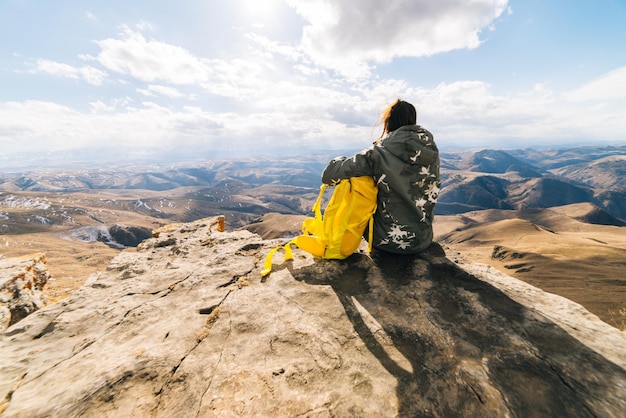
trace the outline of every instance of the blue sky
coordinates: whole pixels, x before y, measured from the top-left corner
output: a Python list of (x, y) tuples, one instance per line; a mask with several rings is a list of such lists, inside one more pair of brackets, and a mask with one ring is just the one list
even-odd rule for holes
[(417, 105), (418, 123), (432, 131), (441, 150), (462, 146), (504, 148), (541, 144), (622, 143), (626, 140), (626, 0), (473, 0), (387, 0), (261, 0), (180, 0), (176, 2), (67, 0), (61, 1), (1, 0), (0, 15), (0, 156), (6, 161), (18, 153), (65, 152), (88, 149), (122, 155), (161, 152), (172, 156), (185, 152), (204, 157), (298, 154), (306, 150), (361, 150), (380, 134), (379, 111), (398, 96)]

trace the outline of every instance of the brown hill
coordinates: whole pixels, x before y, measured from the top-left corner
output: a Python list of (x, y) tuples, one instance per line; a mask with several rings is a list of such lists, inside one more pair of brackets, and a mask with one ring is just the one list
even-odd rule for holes
[(595, 200), (591, 189), (577, 186), (561, 180), (553, 178), (541, 178), (515, 184), (511, 189), (509, 199), (517, 208), (546, 208), (584, 202), (594, 203)]
[(277, 213), (268, 213), (254, 220), (249, 224), (242, 227), (242, 228), (259, 235), (265, 239), (291, 238), (301, 233), (303, 220), (307, 217), (303, 215), (285, 215)]
[(435, 219), (436, 238), (462, 254), (466, 259), (491, 265), (544, 290), (564, 296), (581, 304), (607, 322), (620, 327), (619, 311), (626, 309), (626, 282), (622, 279), (626, 266), (626, 236), (622, 227), (590, 224), (578, 220), (593, 215), (598, 209), (588, 204), (563, 206), (557, 209), (509, 211), (490, 210), (467, 213), (462, 216), (440, 216)]
[(444, 180), (444, 187), (440, 195), (436, 209), (436, 214), (452, 214), (465, 212), (469, 211), (494, 208), (499, 209), (512, 209), (515, 207), (506, 201), (510, 184), (508, 180), (492, 176), (476, 176), (450, 181), (448, 185)]
[(444, 215), (450, 215), (479, 210), (492, 209), (506, 209), (547, 208), (585, 202), (593, 204), (611, 216), (623, 221), (626, 216), (626, 192), (615, 190), (595, 190), (587, 186), (575, 184), (568, 180), (554, 177), (529, 178), (518, 178), (519, 173), (510, 173), (513, 177), (502, 177), (463, 172), (446, 173), (443, 177), (443, 184), (435, 214)]
[(590, 187), (605, 189), (624, 190), (626, 186), (623, 179), (626, 178), (626, 155), (619, 155), (602, 158), (588, 163), (576, 164), (552, 170), (553, 174), (573, 180)]
[(513, 156), (505, 151), (499, 150), (482, 150), (472, 154), (467, 163), (468, 169), (471, 171), (486, 173), (505, 173), (509, 171), (514, 171), (526, 173), (532, 173), (532, 177), (541, 176), (538, 168)]
[(556, 212), (561, 213), (572, 218), (588, 224), (622, 226), (626, 226), (626, 222), (625, 222), (610, 215), (608, 213), (594, 205), (589, 203), (581, 203), (570, 205), (561, 206), (550, 208)]

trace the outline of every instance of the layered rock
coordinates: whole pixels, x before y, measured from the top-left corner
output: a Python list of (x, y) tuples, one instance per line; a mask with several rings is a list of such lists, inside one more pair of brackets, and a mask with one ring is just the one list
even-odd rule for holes
[(43, 288), (50, 277), (47, 267), (47, 262), (44, 254), (37, 253), (19, 257), (0, 259), (0, 331), (4, 331), (8, 327), (18, 322), (30, 314), (46, 305), (47, 301), (43, 293)]
[(265, 253), (283, 240), (266, 241), (248, 231), (218, 232), (215, 218), (165, 228), (140, 245), (137, 252), (122, 252), (105, 271), (91, 276), (85, 285), (66, 300), (39, 310), (6, 330), (0, 340), (0, 408), (3, 417), (144, 416), (160, 417), (215, 416), (370, 416), (374, 417), (521, 416), (623, 416), (626, 411), (626, 337), (576, 304), (480, 266), (468, 265), (461, 268), (435, 247), (420, 257), (354, 255), (343, 261), (318, 260), (297, 249), (293, 261), (279, 262), (271, 275), (262, 280), (259, 273)]

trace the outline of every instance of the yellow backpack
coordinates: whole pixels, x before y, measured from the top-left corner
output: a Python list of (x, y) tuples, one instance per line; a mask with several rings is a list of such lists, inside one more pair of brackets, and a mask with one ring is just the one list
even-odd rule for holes
[(273, 256), (277, 250), (281, 249), (285, 250), (285, 260), (293, 259), (291, 243), (315, 256), (327, 259), (344, 259), (351, 255), (359, 248), (365, 228), (369, 225), (368, 244), (371, 252), (373, 233), (373, 215), (376, 210), (377, 187), (372, 177), (368, 176), (362, 176), (342, 180), (335, 188), (322, 217), (321, 208), (321, 202), (327, 186), (323, 184), (320, 188), (319, 195), (312, 209), (316, 217), (306, 217), (302, 227), (302, 235), (297, 236), (286, 244), (275, 248), (267, 255), (261, 275), (265, 276), (271, 273)]

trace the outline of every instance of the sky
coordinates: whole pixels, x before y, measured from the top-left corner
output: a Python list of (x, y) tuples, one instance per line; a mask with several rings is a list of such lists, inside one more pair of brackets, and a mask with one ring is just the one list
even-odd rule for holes
[(230, 156), (295, 155), (318, 150), (361, 150), (381, 135), (380, 110), (399, 97), (417, 107), (418, 123), (433, 133), (440, 150), (458, 147), (509, 148), (556, 144), (588, 145), (626, 142), (626, 0), (282, 0), (181, 0), (163, 3), (145, 0), (63, 0), (0, 0), (0, 162), (13, 161), (28, 153), (43, 155), (106, 155), (121, 159), (139, 155), (192, 156), (203, 158)]

